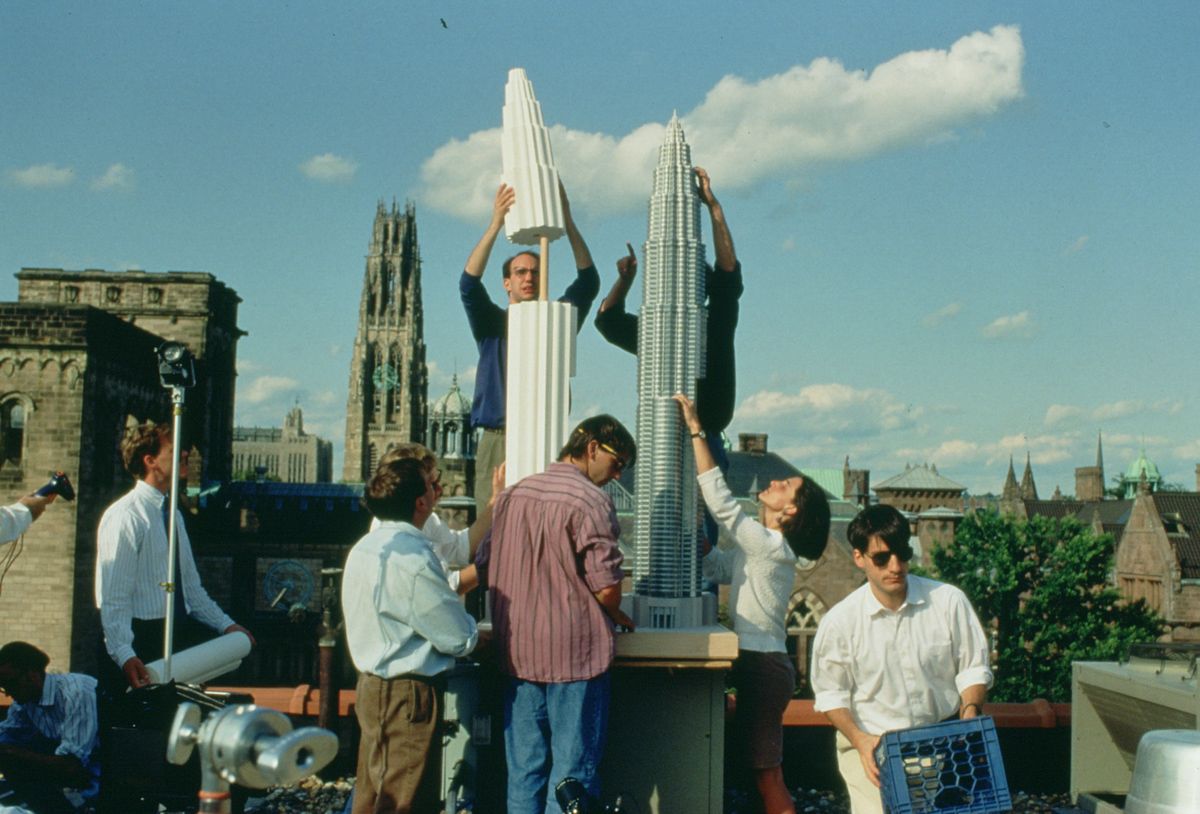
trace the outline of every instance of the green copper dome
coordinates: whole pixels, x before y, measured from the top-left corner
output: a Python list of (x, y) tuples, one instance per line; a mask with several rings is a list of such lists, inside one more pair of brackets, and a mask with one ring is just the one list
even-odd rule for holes
[(1139, 457), (1130, 465), (1125, 474), (1125, 479), (1137, 482), (1141, 477), (1143, 471), (1145, 472), (1146, 478), (1149, 482), (1161, 482), (1161, 476), (1157, 467), (1152, 461), (1148, 459), (1143, 448), (1140, 453)]

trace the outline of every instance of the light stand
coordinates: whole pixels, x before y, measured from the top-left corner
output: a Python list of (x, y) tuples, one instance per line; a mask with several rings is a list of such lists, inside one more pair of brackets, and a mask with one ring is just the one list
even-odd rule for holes
[(168, 341), (156, 349), (161, 385), (172, 392), (172, 474), (168, 505), (168, 552), (166, 581), (161, 584), (165, 593), (163, 664), (163, 684), (172, 679), (173, 628), (175, 619), (175, 591), (183, 588), (175, 583), (174, 578), (178, 556), (178, 536), (177, 519), (179, 500), (179, 471), (181, 459), (182, 421), (186, 389), (195, 385), (196, 381), (193, 357), (184, 344)]

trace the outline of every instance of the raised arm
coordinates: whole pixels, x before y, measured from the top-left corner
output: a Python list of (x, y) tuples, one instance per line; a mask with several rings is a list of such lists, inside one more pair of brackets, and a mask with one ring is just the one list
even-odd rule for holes
[(572, 249), (577, 269), (584, 269), (595, 266), (593, 260), (585, 241), (579, 232), (574, 222), (565, 188), (560, 179), (559, 186), (560, 197), (564, 218), (566, 233)]
[(481, 277), (486, 267), (495, 241), (504, 223), (505, 217), (515, 202), (515, 191), (506, 184), (501, 184), (497, 191), (493, 205), (492, 215), (488, 225), (479, 241), (470, 253), (465, 268), (466, 273), (475, 277)]
[(686, 395), (679, 393), (673, 397), (680, 406), (685, 424), (691, 436), (698, 475), (718, 467), (715, 460), (702, 433), (702, 429), (695, 405)]
[(598, 313), (603, 313), (611, 308), (620, 306), (620, 310), (624, 310), (624, 302), (636, 276), (638, 266), (635, 252), (631, 244), (627, 242), (628, 255), (621, 257), (617, 262), (617, 278), (609, 292), (601, 304)]
[(719, 271), (732, 272), (736, 268), (737, 260), (732, 239), (722, 206), (712, 192), (710, 179), (706, 170), (700, 167), (694, 167), (699, 197), (708, 209), (711, 222), (715, 255), (715, 266)]

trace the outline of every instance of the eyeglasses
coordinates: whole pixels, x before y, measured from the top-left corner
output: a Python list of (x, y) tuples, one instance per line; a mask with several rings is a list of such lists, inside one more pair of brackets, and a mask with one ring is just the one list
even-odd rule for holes
[(614, 457), (616, 470), (620, 472), (626, 467), (628, 462), (614, 449), (610, 446), (604, 443), (598, 443), (598, 448), (608, 453)]
[(883, 568), (887, 566), (894, 555), (902, 563), (907, 563), (912, 559), (913, 553), (911, 549), (906, 549), (903, 551), (890, 550), (877, 552), (873, 554), (866, 555), (877, 568)]

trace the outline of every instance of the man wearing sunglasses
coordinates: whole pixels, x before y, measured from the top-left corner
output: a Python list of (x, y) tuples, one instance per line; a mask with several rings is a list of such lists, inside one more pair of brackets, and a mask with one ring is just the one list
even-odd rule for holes
[(593, 797), (600, 797), (598, 770), (606, 737), (610, 692), (609, 673), (615, 652), (615, 625), (634, 626), (620, 609), (623, 556), (618, 546), (619, 529), (613, 499), (601, 488), (633, 463), (637, 451), (630, 431), (609, 415), (586, 418), (570, 435), (555, 464), (501, 492), (494, 504), (492, 534), (481, 546), (476, 565), (488, 569), (493, 605), (493, 626), (501, 670), (508, 675), (504, 711), (509, 814), (543, 814), (549, 793), (565, 776), (578, 779)]
[(906, 517), (891, 506), (879, 505), (862, 510), (850, 524), (847, 533), (856, 565), (865, 573), (866, 583), (835, 606), (821, 619), (813, 649), (812, 683), (815, 693), (815, 709), (824, 713), (837, 729), (838, 766), (848, 789), (853, 814), (882, 814), (879, 771), (873, 754), (883, 732), (925, 725), (956, 717), (971, 718), (980, 714), (992, 679), (988, 658), (989, 644), (977, 616), (965, 594), (954, 586), (909, 574), (911, 529)]

